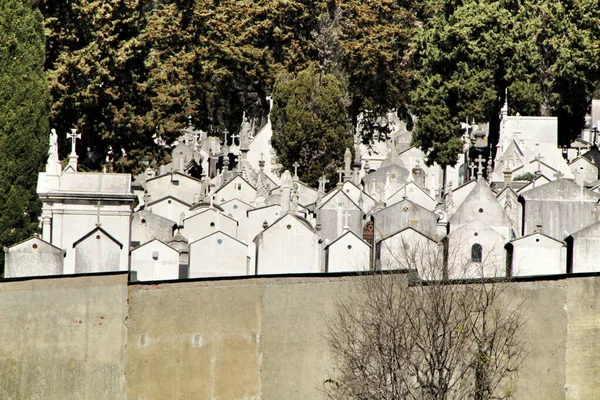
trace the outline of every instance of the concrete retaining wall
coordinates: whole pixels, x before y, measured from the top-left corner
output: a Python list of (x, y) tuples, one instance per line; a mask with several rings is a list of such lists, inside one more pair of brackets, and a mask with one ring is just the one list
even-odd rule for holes
[[(110, 399), (148, 400), (153, 399), (262, 399), (325, 399), (321, 389), (324, 381), (331, 376), (332, 361), (324, 337), (326, 315), (332, 311), (336, 301), (350, 293), (359, 277), (281, 277), (127, 285), (125, 274), (116, 274), (0, 282), (0, 312), (3, 318), (0, 333), (0, 399)], [(511, 298), (528, 300), (528, 317), (525, 329), (530, 352), (519, 374), (516, 399), (583, 399), (600, 398), (600, 380), (595, 379), (600, 366), (600, 277), (574, 277), (567, 279), (515, 283), (508, 289)]]
[(16, 400), (47, 399), (123, 399), (125, 390), (125, 353), (126, 329), (124, 324), (127, 313), (127, 274), (114, 274), (83, 277), (68, 277), (6, 282), (0, 283), (0, 398)]

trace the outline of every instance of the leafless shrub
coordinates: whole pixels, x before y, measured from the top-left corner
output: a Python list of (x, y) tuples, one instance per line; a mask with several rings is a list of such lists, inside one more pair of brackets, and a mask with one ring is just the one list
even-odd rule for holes
[[(448, 256), (442, 249), (414, 242), (402, 242), (393, 261), (394, 265), (382, 266), (383, 271), (358, 278), (355, 292), (338, 302), (335, 312), (327, 321), (328, 327), (327, 337), (330, 349), (337, 362), (335, 375), (325, 382), (325, 390), (330, 399), (429, 399), (433, 400), (468, 399), (506, 399), (512, 396), (516, 374), (526, 354), (524, 343), (519, 336), (524, 319), (524, 303), (514, 301), (507, 296), (506, 289), (509, 283), (504, 279), (481, 278), (458, 282), (448, 280)], [(473, 265), (461, 265), (466, 270), (472, 270)], [(483, 270), (487, 259), (477, 265)]]

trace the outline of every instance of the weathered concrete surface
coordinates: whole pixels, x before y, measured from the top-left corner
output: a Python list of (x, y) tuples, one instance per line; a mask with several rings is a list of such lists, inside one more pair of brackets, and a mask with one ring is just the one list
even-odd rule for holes
[(127, 383), (129, 400), (156, 399), (274, 399), (322, 399), (321, 387), (331, 364), (328, 360), (324, 337), (324, 310), (331, 307), (339, 294), (348, 292), (353, 278), (285, 278), (181, 283), (154, 285), (138, 285), (130, 287), (130, 318), (128, 322), (128, 344)]
[[(359, 277), (287, 277), (283, 278), (254, 278), (226, 281), (183, 282), (149, 286), (143, 285), (130, 286), (130, 317), (128, 323), (127, 382), (128, 400), (197, 398), (218, 400), (227, 399), (324, 399), (323, 382), (332, 375), (333, 362), (324, 338), (325, 316), (333, 310), (335, 302), (349, 293)], [(524, 331), (529, 352), (516, 381), (511, 389), (516, 399), (583, 399), (598, 398), (600, 391), (594, 377), (600, 365), (600, 317), (596, 311), (600, 304), (600, 278), (590, 277), (546, 281), (513, 283), (507, 290), (508, 297), (514, 302), (526, 300), (526, 320)]]
[(0, 398), (16, 400), (47, 399), (123, 399), (125, 390), (125, 356), (126, 330), (124, 323), (127, 313), (127, 274), (113, 274), (109, 275), (1, 282), (0, 290)]
[(506, 292), (507, 297), (514, 306), (524, 301), (524, 314), (525, 322), (522, 335), (528, 353), (517, 376), (514, 395), (516, 399), (522, 400), (537, 399), (565, 399), (564, 386), (566, 371), (565, 358), (567, 347), (567, 314), (565, 307), (568, 295), (568, 285), (570, 281), (565, 280), (553, 281), (527, 282), (512, 283)]
[[(126, 274), (115, 274), (0, 282), (0, 399), (117, 399), (140, 400), (163, 399), (255, 400), (296, 399), (324, 399), (323, 382), (332, 376), (333, 361), (324, 337), (326, 316), (333, 311), (336, 302), (349, 294), (360, 277), (346, 276), (248, 278), (236, 280), (194, 281), (150, 285), (137, 284), (127, 287)], [(574, 277), (567, 279), (513, 283), (506, 290), (511, 301), (527, 300), (527, 321), (524, 328), (524, 336), (530, 351), (515, 384), (514, 398), (519, 400), (552, 399), (579, 400), (600, 398), (600, 384), (596, 378), (600, 365), (600, 277)]]
[(566, 399), (600, 399), (600, 381), (598, 377), (600, 370), (600, 278), (587, 278), (585, 279), (569, 279), (569, 292), (568, 303), (564, 304), (568, 312), (568, 321), (567, 336), (568, 348), (566, 356), (567, 373), (566, 378)]

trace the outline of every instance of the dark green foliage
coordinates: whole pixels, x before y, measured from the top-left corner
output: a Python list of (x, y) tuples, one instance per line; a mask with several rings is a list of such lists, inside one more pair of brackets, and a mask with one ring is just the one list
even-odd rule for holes
[(152, 106), (146, 94), (146, 68), (144, 62), (149, 46), (141, 41), (139, 35), (144, 24), (143, 1), (115, 0), (108, 1), (96, 0), (86, 2), (42, 0), (39, 5), (45, 17), (47, 32), (47, 50), (48, 56), (46, 66), (53, 99), (51, 125), (58, 130), (60, 139), (59, 146), (61, 158), (71, 152), (64, 135), (72, 128), (77, 128), (82, 135), (82, 139), (77, 143), (81, 163), (88, 148), (97, 155), (97, 161), (90, 163), (89, 168), (99, 169), (111, 147), (114, 154), (110, 167), (117, 171), (139, 171), (143, 166), (143, 162), (156, 158), (160, 160), (163, 155), (153, 139), (158, 123), (147, 116)]
[(354, 125), (362, 112), (365, 126), (379, 129), (374, 121), (394, 109), (405, 120), (412, 112), (418, 119), (413, 142), (429, 154), (428, 162), (452, 166), (461, 148), (459, 122), (474, 119), (479, 123), (490, 122), (491, 143), (497, 140), (500, 110), (508, 87), (510, 114), (559, 116), (559, 144), (569, 143), (580, 131), (594, 89), (598, 87), (600, 48), (600, 10), (593, 0), (558, 2), (547, 0), (436, 0), (320, 1), (296, 0), (163, 0), (112, 0), (70, 1), (40, 0), (47, 30), (47, 68), (53, 99), (51, 124), (59, 130), (62, 157), (69, 151), (63, 135), (74, 126), (84, 134), (78, 148), (81, 156), (89, 146), (100, 160), (90, 167), (99, 169), (110, 146), (114, 152), (113, 169), (136, 172), (151, 160), (164, 161), (165, 151), (154, 143), (155, 134), (171, 144), (190, 116), (197, 127), (220, 137), (225, 129), (232, 133), (238, 131), (243, 111), (264, 123), (269, 109), (268, 98), (280, 73), (295, 74), (316, 62), (321, 72), (330, 73), (346, 83), (348, 117)]
[(40, 205), (36, 195), (36, 185), (38, 173), (43, 166), (48, 148), (48, 126), (49, 100), (47, 83), (43, 70), (45, 51), (43, 18), (33, 1), (13, 0), (0, 0), (0, 246), (8, 246), (30, 237), (36, 229), (36, 218), (40, 211)]
[(346, 148), (352, 148), (353, 139), (348, 122), (346, 86), (335, 75), (320, 72), (316, 66), (312, 65), (295, 75), (282, 74), (274, 87), (274, 104), (271, 116), (273, 131), (272, 143), (278, 155), (278, 159), (284, 168), (293, 171), (292, 163), (298, 162), (300, 166), (298, 170), (300, 179), (310, 185), (316, 186), (319, 177), (325, 173), (332, 182), (337, 167), (343, 165), (343, 156)]
[(456, 2), (452, 0), (434, 0), (423, 3), (423, 29), (415, 36), (413, 59), (416, 77), (412, 100), (412, 110), (419, 118), (413, 142), (429, 154), (429, 162), (437, 161), (441, 165), (452, 164), (458, 154), (459, 122), (474, 119), (479, 123), (490, 122), (490, 138), (492, 143), (497, 142), (499, 126), (499, 112), (505, 100), (505, 92), (508, 88), (509, 114), (518, 112), (522, 115), (551, 115), (559, 117), (559, 144), (563, 145), (571, 142), (581, 131), (594, 88), (598, 80), (598, 60), (600, 56), (597, 27), (599, 12), (591, 1), (571, 2), (554, 2), (546, 0), (528, 0), (520, 1), (496, 0)]

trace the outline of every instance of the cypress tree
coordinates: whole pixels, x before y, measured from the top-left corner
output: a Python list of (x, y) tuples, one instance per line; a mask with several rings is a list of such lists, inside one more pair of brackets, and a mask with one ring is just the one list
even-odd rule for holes
[[(40, 210), (40, 204), (36, 194), (36, 185), (38, 173), (45, 161), (48, 148), (48, 137), (49, 93), (46, 79), (43, 69), (45, 54), (45, 44), (43, 19), (34, 1), (20, 0), (0, 0), (0, 245), (9, 246), (30, 237), (36, 229), (36, 220)], [(2, 265), (5, 257), (0, 257)]]

